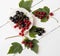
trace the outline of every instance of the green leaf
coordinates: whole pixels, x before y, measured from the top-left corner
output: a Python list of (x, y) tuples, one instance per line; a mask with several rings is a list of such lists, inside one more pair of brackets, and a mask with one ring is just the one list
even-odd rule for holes
[(26, 0), (28, 1), (21, 0), (19, 4), (19, 7), (27, 9), (29, 11), (31, 11), (31, 7), (33, 0)]
[(50, 9), (46, 6), (44, 6), (43, 11), (47, 13), (47, 16), (50, 12)]
[(36, 36), (35, 37), (36, 33), (30, 32), (29, 31), (29, 36), (33, 38), (37, 37)]
[(36, 53), (38, 53), (39, 49), (39, 48), (38, 44), (34, 44), (34, 46), (30, 49)]
[(42, 11), (44, 10), (41, 8), (38, 9), (32, 12), (34, 15), (35, 11), (43, 12)]
[(12, 45), (9, 50), (8, 54), (10, 54), (21, 53), (23, 49), (20, 43), (15, 42), (13, 43), (12, 44)]
[(32, 42), (34, 43), (38, 43), (39, 41), (35, 39), (33, 39)]
[(48, 13), (46, 14), (49, 15), (50, 9), (46, 6), (42, 7), (44, 8), (40, 8), (32, 12), (34, 14), (35, 11), (44, 12)]
[(34, 30), (36, 29), (36, 26), (33, 26), (29, 31), (29, 36), (33, 38), (37, 37), (36, 36), (35, 37), (36, 33)]
[(41, 18), (41, 22), (47, 22), (48, 20), (46, 17), (42, 19)]

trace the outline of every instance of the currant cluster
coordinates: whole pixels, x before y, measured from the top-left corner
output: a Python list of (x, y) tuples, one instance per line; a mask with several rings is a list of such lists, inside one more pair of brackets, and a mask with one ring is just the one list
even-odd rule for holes
[(22, 29), (20, 33), (19, 34), (19, 35), (24, 36), (24, 31), (28, 29), (29, 29), (29, 27), (31, 23), (29, 20), (29, 16), (28, 18), (23, 12), (17, 11), (16, 10), (16, 14), (12, 17), (11, 15), (10, 20), (16, 24), (14, 27), (15, 28), (19, 27), (17, 28)]
[(26, 47), (31, 48), (33, 47), (33, 42), (30, 40), (24, 40), (23, 42), (22, 40), (22, 45), (23, 43)]
[(41, 19), (45, 17), (46, 16), (46, 12), (43, 12), (35, 11), (34, 15), (39, 18)]
[(45, 30), (42, 28), (37, 28), (36, 27), (35, 31), (40, 37), (44, 32), (45, 34)]
[(39, 18), (42, 19), (45, 17), (48, 19), (49, 19), (49, 15), (51, 16), (55, 16), (54, 15), (52, 12), (50, 13), (49, 14), (47, 17), (46, 12), (43, 12), (35, 11), (34, 15)]

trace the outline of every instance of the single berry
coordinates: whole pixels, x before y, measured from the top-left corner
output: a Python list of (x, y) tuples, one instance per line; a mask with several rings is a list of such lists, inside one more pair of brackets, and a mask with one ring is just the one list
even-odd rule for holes
[(33, 43), (31, 41), (29, 44), (30, 48), (34, 47), (33, 46)]
[(18, 11), (16, 11), (16, 14), (20, 14), (20, 12)]
[(45, 33), (45, 30), (42, 30), (42, 33)]
[(46, 12), (42, 12), (42, 15), (46, 15)]
[(38, 35), (41, 36), (43, 34), (39, 32)]
[(23, 33), (19, 33), (19, 35), (24, 36), (24, 34)]
[(38, 18), (42, 19), (44, 17), (41, 16)]
[(25, 41), (22, 41), (22, 44), (25, 44)]
[(35, 14), (39, 14), (39, 11), (36, 11)]
[(21, 13), (19, 14), (23, 16), (25, 14), (23, 12), (19, 12)]
[(14, 19), (12, 18), (14, 17), (10, 17), (10, 20)]
[(48, 15), (53, 16), (54, 14), (52, 12)]
[(23, 33), (25, 30), (25, 28), (23, 28), (21, 32)]
[(18, 25), (15, 25), (14, 28), (18, 27)]

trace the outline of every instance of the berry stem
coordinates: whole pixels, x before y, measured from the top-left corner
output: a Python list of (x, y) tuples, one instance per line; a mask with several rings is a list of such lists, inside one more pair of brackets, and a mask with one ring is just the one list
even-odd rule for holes
[[(4, 39), (6, 39), (15, 38), (16, 37), (20, 37), (20, 35), (14, 35), (16, 36), (11, 36)], [(25, 37), (27, 36), (22, 36)]]
[(54, 17), (52, 17), (53, 19), (57, 21), (58, 24), (59, 21)]
[(44, 35), (39, 39), (38, 40), (42, 39), (43, 38), (47, 35), (58, 29), (60, 26), (60, 25), (56, 27), (49, 32)]
[(7, 21), (7, 22), (0, 26), (0, 28), (4, 27), (4, 26), (10, 22), (11, 21)]
[(58, 8), (53, 11), (52, 12), (54, 13), (59, 10), (60, 10), (60, 8)]
[(31, 7), (32, 8), (43, 1), (44, 0), (42, 0), (40, 1)]
[(15, 35), (17, 36), (11, 36), (4, 39), (7, 39), (17, 37), (19, 37), (19, 35)]

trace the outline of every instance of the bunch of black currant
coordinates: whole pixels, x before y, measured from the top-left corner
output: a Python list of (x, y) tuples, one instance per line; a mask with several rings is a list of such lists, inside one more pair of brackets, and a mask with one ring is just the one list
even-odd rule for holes
[(12, 22), (17, 23), (20, 21), (23, 21), (25, 19), (29, 20), (29, 19), (23, 12), (17, 11), (16, 10), (16, 14), (12, 17), (11, 15), (10, 19)]
[(43, 35), (44, 32), (45, 34), (45, 30), (42, 28), (36, 28), (35, 31), (39, 36)]

